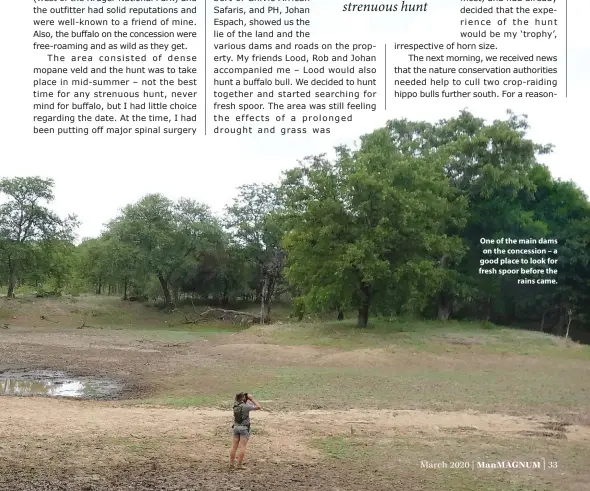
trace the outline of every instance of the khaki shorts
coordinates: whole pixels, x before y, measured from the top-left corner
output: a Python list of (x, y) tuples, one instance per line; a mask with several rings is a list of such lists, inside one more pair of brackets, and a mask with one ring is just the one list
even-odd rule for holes
[(239, 425), (235, 425), (232, 430), (233, 431), (233, 435), (234, 437), (238, 437), (248, 439), (250, 435), (250, 431), (248, 427)]

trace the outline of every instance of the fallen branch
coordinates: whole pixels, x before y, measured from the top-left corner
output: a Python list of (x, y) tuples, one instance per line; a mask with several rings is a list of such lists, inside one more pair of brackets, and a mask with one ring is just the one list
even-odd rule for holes
[(91, 328), (92, 326), (87, 325), (86, 322), (86, 318), (87, 317), (83, 318), (82, 324), (78, 327), (77, 328), (77, 329), (81, 329), (87, 327), (87, 328)]
[(250, 313), (232, 310), (217, 308), (208, 308), (204, 311), (197, 314), (197, 318), (192, 320), (185, 316), (185, 323), (190, 324), (196, 324), (205, 320), (209, 320), (213, 318), (217, 320), (236, 322), (241, 325), (255, 323), (260, 323), (260, 317)]

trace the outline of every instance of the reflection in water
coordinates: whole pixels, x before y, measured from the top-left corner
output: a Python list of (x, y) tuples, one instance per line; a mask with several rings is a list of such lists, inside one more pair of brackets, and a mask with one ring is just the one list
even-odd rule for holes
[(17, 396), (40, 395), (52, 397), (95, 398), (109, 398), (116, 395), (121, 390), (121, 385), (115, 381), (91, 377), (71, 378), (66, 373), (48, 370), (16, 370), (0, 372), (0, 395)]
[(80, 397), (84, 395), (86, 391), (86, 387), (84, 383), (77, 381), (33, 380), (23, 380), (7, 379), (0, 382), (2, 389), (2, 393), (6, 395), (41, 395), (69, 397)]

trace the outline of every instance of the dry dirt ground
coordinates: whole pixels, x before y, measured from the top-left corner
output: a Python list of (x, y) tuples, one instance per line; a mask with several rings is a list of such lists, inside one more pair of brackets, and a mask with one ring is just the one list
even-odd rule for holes
[[(431, 399), (444, 399), (444, 389), (429, 387), (435, 394), (413, 408), (403, 408), (385, 394), (372, 405), (363, 399), (349, 400), (347, 384), (335, 374), (342, 372), (394, 377), (413, 364), (429, 371), (468, 370), (476, 364), (491, 372), (508, 363), (504, 357), (481, 357), (468, 352), (447, 356), (423, 354), (418, 358), (408, 350), (361, 349), (346, 352), (333, 349), (304, 346), (279, 346), (248, 332), (202, 336), (148, 330), (83, 328), (36, 321), (14, 317), (8, 329), (0, 329), (0, 370), (29, 369), (63, 370), (74, 376), (106, 376), (122, 382), (125, 388), (117, 400), (85, 401), (36, 397), (0, 397), (0, 490), (139, 490), (221, 490), (424, 491), (442, 490), (531, 491), (587, 491), (590, 480), (590, 414), (578, 404), (568, 412), (560, 409), (535, 413), (514, 403), (508, 412), (476, 410), (435, 411), (429, 406)], [(231, 411), (222, 407), (232, 404), (218, 397), (250, 386), (275, 399), (263, 399), (268, 410), (253, 415), (254, 435), (251, 440), (245, 471), (229, 471), (227, 465)], [(543, 469), (452, 469), (453, 462), (488, 465), (503, 461), (542, 462)], [(271, 389), (279, 372), (285, 385), (301, 375), (300, 368), (310, 371), (301, 388), (294, 383), (292, 393), (288, 386)], [(539, 368), (531, 359), (514, 357), (515, 366), (522, 370)], [(328, 370), (331, 378), (315, 378), (316, 370)], [(443, 462), (449, 467), (433, 469), (424, 466)], [(427, 382), (418, 381), (414, 389), (418, 394)], [(571, 368), (566, 359), (561, 361), (565, 371)]]

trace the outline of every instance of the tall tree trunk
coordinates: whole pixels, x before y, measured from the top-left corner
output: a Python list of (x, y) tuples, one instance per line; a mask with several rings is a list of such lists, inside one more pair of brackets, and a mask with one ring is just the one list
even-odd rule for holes
[(261, 296), (260, 294), (261, 302), (261, 323), (266, 323), (270, 322), (270, 318), (272, 299), (274, 292), (276, 281), (273, 277), (265, 276), (262, 287)]
[(14, 292), (16, 285), (16, 276), (12, 271), (9, 275), (8, 286), (7, 298), (15, 298), (15, 292)]
[(337, 319), (338, 321), (342, 321), (344, 319), (344, 315), (342, 310), (340, 309), (338, 309), (338, 314)]
[(360, 288), (359, 294), (360, 298), (358, 313), (357, 324), (357, 328), (366, 328), (368, 324), (370, 303), (370, 286), (363, 283)]
[(265, 303), (264, 286), (263, 288), (263, 293), (260, 295), (261, 303), (260, 323), (263, 324), (264, 324), (265, 320)]
[[(450, 318), (452, 307), (452, 294), (448, 290), (446, 283), (443, 284), (438, 296), (437, 301), (438, 310), (437, 315), (438, 320), (442, 320), (446, 321)], [(440, 267), (444, 270), (448, 269), (449, 265), (450, 259), (449, 255), (444, 254), (440, 261)]]
[(222, 294), (222, 306), (225, 307), (229, 304), (229, 293), (228, 295), (229, 287), (227, 283), (228, 282), (224, 282), (224, 286)]
[(125, 301), (128, 300), (128, 280), (129, 279), (125, 278), (124, 283), (124, 298), (123, 298)]
[(172, 304), (172, 301), (169, 287), (168, 282), (161, 273), (158, 273), (158, 279), (161, 285), (162, 290), (164, 297), (165, 302), (165, 306), (166, 308), (170, 308)]
[(265, 276), (260, 297), (261, 299), (261, 323), (266, 323), (270, 322), (271, 299), (272, 297), (273, 284), (272, 280)]
[(508, 318), (509, 325), (513, 324), (517, 318), (517, 305), (515, 299), (516, 298), (511, 297), (508, 299), (508, 303), (509, 319)]
[(554, 329), (554, 333), (558, 336), (562, 336), (563, 330), (566, 324), (567, 310), (564, 304), (565, 303), (561, 303), (559, 307), (559, 318), (557, 323)]
[(268, 278), (266, 288), (264, 292), (265, 296), (266, 315), (265, 316), (268, 322), (270, 321), (270, 317), (272, 300), (274, 295), (275, 286), (276, 282), (273, 278)]
[(368, 324), (369, 312), (369, 306), (367, 305), (361, 305), (358, 310), (357, 327), (358, 328), (366, 328)]
[(99, 278), (98, 281), (97, 294), (100, 295), (101, 295), (102, 291), (102, 278)]
[(488, 300), (486, 310), (486, 321), (491, 322), (492, 322), (493, 315), (494, 311), (493, 304), (494, 306), (493, 299), (490, 297)]
[(437, 316), (438, 320), (446, 321), (450, 318), (452, 307), (452, 302), (450, 297), (451, 296), (444, 292), (440, 292), (438, 296), (438, 300), (437, 301), (438, 305), (438, 309)]
[(548, 311), (544, 310), (542, 315), (541, 324), (541, 329), (540, 327), (541, 332), (544, 332), (545, 328), (545, 323), (547, 312)]
[(570, 308), (567, 313), (568, 313), (568, 318), (565, 336), (565, 337), (567, 340), (569, 336), (569, 332), (572, 319), (572, 309)]
[(14, 298), (15, 294), (14, 292), (16, 285), (16, 275), (15, 266), (10, 256), (8, 258), (8, 285), (7, 298)]

